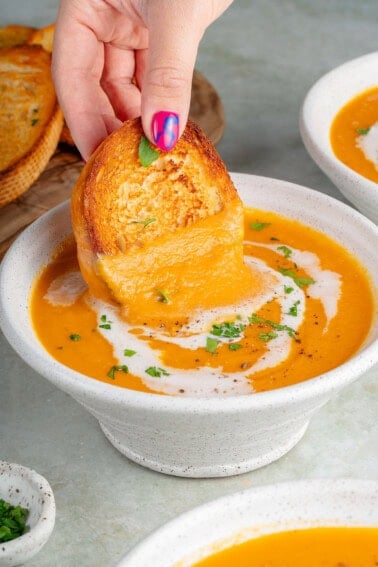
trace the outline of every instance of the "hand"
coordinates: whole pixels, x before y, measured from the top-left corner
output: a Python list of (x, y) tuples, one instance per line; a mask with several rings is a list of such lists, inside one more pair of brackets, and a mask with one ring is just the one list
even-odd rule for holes
[(190, 103), (192, 76), (199, 43), (207, 27), (231, 4), (232, 0), (62, 0), (56, 26), (53, 53), (53, 76), (59, 101), (74, 140), (85, 161), (106, 136), (121, 125), (123, 121), (141, 115), (146, 136), (163, 150), (173, 147), (184, 130), (187, 121)]

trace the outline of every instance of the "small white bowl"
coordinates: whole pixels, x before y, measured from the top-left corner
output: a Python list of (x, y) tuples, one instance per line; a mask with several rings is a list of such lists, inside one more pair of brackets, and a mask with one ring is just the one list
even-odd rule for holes
[(378, 527), (378, 482), (347, 479), (334, 479), (332, 480), (305, 480), (258, 487), (226, 496), (196, 508), (176, 518), (149, 536), (119, 561), (117, 567), (144, 567), (149, 564), (158, 567), (188, 567), (215, 552), (263, 535), (277, 532), (318, 527)]
[[(222, 398), (197, 398), (166, 396), (135, 391), (92, 379), (63, 365), (51, 357), (38, 340), (33, 330), (28, 308), (31, 289), (36, 276), (48, 261), (57, 245), (72, 232), (69, 203), (65, 203), (43, 216), (25, 231), (12, 246), (3, 260), (0, 275), (0, 324), (6, 338), (26, 363), (74, 398), (97, 418), (106, 437), (120, 452), (141, 465), (168, 474), (191, 477), (214, 477), (238, 474), (264, 466), (285, 454), (301, 439), (313, 414), (343, 387), (355, 380), (378, 361), (378, 316), (375, 325), (360, 351), (340, 366), (315, 378), (287, 387), (254, 394)], [(301, 221), (330, 235), (354, 253), (370, 273), (373, 285), (378, 287), (378, 228), (354, 209), (330, 197), (307, 188), (282, 181), (243, 174), (232, 174), (233, 180), (245, 205), (277, 212)]]
[(14, 540), (0, 544), (0, 567), (11, 567), (20, 565), (34, 556), (45, 544), (53, 531), (55, 520), (55, 503), (53, 493), (47, 480), (33, 470), (17, 464), (0, 461), (0, 498), (14, 506), (20, 506), (29, 510), (26, 522), (29, 531)]
[(376, 223), (378, 223), (378, 184), (364, 177), (345, 165), (335, 155), (330, 144), (330, 131), (331, 125), (337, 113), (346, 103), (365, 90), (378, 85), (378, 51), (349, 61), (327, 73), (314, 84), (305, 98), (300, 114), (300, 130), (303, 142), (309, 154), (345, 197), (361, 212)]

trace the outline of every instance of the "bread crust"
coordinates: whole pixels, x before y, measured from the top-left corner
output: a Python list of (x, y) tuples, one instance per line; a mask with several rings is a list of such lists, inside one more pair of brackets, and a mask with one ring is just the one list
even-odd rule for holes
[(47, 52), (51, 53), (53, 48), (53, 41), (55, 28), (55, 24), (52, 23), (44, 27), (33, 31), (28, 38), (26, 43), (32, 45), (41, 45)]
[(159, 157), (146, 168), (140, 162), (138, 150), (143, 133), (141, 122), (139, 118), (127, 122), (101, 144), (84, 169), (80, 186), (83, 191), (83, 219), (93, 252), (97, 254), (117, 254), (146, 245), (160, 236), (188, 226), (211, 215), (221, 212), (226, 204), (237, 196), (236, 190), (221, 159), (209, 140), (198, 126), (190, 119), (181, 138), (173, 150), (169, 152), (159, 152)]
[(36, 28), (26, 26), (18, 25), (7, 25), (9, 26), (0, 27), (0, 48), (5, 48), (24, 44), (34, 32)]

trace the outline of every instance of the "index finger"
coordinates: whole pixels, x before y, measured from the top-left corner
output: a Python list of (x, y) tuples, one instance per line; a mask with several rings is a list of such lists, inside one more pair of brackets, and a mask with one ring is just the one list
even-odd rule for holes
[(76, 19), (67, 11), (63, 11), (58, 19), (54, 39), (52, 65), (53, 77), (59, 102), (73, 138), (84, 159), (88, 159), (89, 155), (107, 135), (107, 129), (106, 124), (115, 119), (111, 106), (106, 104), (105, 98), (100, 86), (101, 69), (99, 63), (103, 62), (103, 45), (99, 42), (91, 29)]

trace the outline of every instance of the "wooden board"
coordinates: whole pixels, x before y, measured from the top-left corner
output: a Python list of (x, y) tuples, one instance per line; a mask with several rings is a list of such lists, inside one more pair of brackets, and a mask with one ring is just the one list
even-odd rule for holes
[[(83, 163), (76, 149), (61, 145), (50, 161), (48, 165), (37, 181), (31, 186), (29, 190), (13, 202), (0, 209), (0, 259), (2, 258), (9, 246), (18, 235), (32, 222), (47, 211), (70, 197), (71, 191), (83, 167)], [(190, 115), (202, 128), (215, 145), (223, 135), (224, 127), (224, 114), (222, 102), (215, 89), (201, 73), (196, 70), (193, 77)]]

